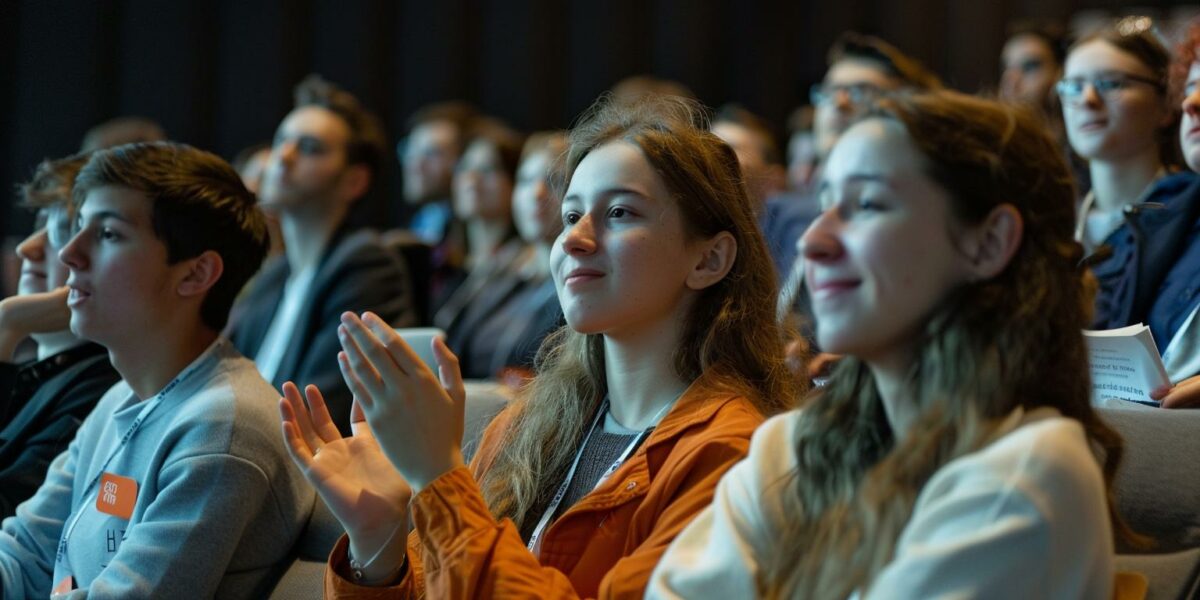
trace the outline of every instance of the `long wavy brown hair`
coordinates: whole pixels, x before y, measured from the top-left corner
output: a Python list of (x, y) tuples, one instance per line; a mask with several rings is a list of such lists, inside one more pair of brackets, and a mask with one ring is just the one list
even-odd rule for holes
[(985, 446), (1006, 416), (1017, 408), (1051, 407), (1080, 422), (1101, 459), (1115, 531), (1129, 533), (1112, 508), (1112, 481), (1122, 454), (1121, 437), (1099, 420), (1090, 403), (1090, 378), (1082, 330), (1087, 324), (1094, 287), (1078, 266), (1083, 250), (1072, 238), (1074, 189), (1067, 167), (1048, 133), (1027, 110), (951, 92), (883, 98), (867, 116), (900, 122), (923, 157), (925, 173), (949, 192), (952, 221), (965, 226), (980, 223), (997, 205), (1012, 204), (1023, 218), (1024, 230), (1019, 249), (1003, 272), (991, 279), (967, 283), (949, 293), (923, 326), (908, 382), (919, 411), (906, 436), (895, 438), (870, 371), (862, 361), (847, 356), (836, 369), (827, 387), (812, 397), (799, 419), (793, 450), (798, 465), (793, 477), (778, 483), (789, 488), (784, 505), (790, 520), (789, 531), (780, 531), (778, 551), (770, 556), (762, 585), (768, 597), (841, 598), (866, 587), (892, 559), (897, 538), (911, 517), (914, 501), (931, 476), (950, 461)]
[[(682, 213), (686, 234), (692, 239), (705, 239), (727, 230), (735, 239), (737, 251), (733, 266), (724, 279), (700, 292), (691, 303), (673, 359), (676, 373), (687, 383), (703, 374), (716, 385), (746, 398), (766, 416), (792, 406), (800, 391), (783, 363), (783, 333), (774, 320), (775, 279), (768, 252), (754, 216), (734, 151), (707, 130), (705, 114), (695, 102), (676, 97), (648, 95), (629, 105), (602, 98), (570, 132), (562, 185), (567, 185), (581, 161), (592, 151), (608, 142), (623, 141), (637, 146), (665, 184)], [(552, 494), (561, 481), (591, 419), (607, 391), (602, 335), (583, 335), (564, 327), (543, 342), (536, 365), (536, 376), (511, 407), (512, 417), (495, 459), (485, 467), (479, 484), (495, 517), (509, 517), (520, 526), (539, 516), (530, 512)]]

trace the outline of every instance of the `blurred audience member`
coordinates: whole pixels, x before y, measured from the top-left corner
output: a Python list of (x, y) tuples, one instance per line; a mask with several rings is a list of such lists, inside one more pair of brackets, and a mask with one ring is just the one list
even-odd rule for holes
[(563, 227), (561, 212), (562, 159), (567, 147), (565, 132), (540, 132), (531, 136), (525, 143), (517, 173), (512, 202), (513, 219), (521, 239), (535, 251), (534, 257), (516, 270), (522, 282), (518, 291), (479, 325), (467, 350), (469, 357), (459, 357), (481, 376), (496, 376), (516, 389), (533, 375), (534, 359), (543, 339), (562, 324), (562, 315), (550, 270), (550, 252)]
[(480, 326), (522, 286), (521, 271), (535, 254), (516, 234), (513, 221), (512, 197), (522, 142), (520, 135), (498, 121), (487, 119), (479, 122), (455, 171), (453, 183), (454, 216), (464, 224), (468, 251), (466, 262), (467, 275), (435, 313), (433, 323), (447, 333), (446, 343), (462, 360), (462, 371), (467, 378), (490, 377), (490, 360), (475, 365), (469, 357), (469, 347)]
[(1169, 98), (1167, 87), (1170, 56), (1145, 17), (1127, 19), (1083, 37), (1073, 45), (1068, 54), (1063, 78), (1057, 85), (1069, 141), (1074, 151), (1089, 162), (1091, 189), (1080, 205), (1075, 236), (1090, 254), (1102, 244), (1115, 242), (1111, 238), (1124, 221), (1127, 210), (1140, 211), (1142, 202), (1176, 194), (1186, 185), (1185, 178), (1168, 178), (1156, 187), (1155, 182), (1169, 175), (1179, 165), (1177, 104)]
[(350, 231), (343, 222), (352, 205), (366, 194), (377, 177), (385, 154), (384, 136), (376, 117), (364, 109), (353, 95), (313, 74), (296, 86), (296, 108), (280, 123), (259, 193), (263, 208), (279, 215), (286, 253), (268, 262), (243, 295), (238, 307), (239, 321), (231, 325), (231, 338), (240, 351), (255, 361), (264, 377), (278, 387), (288, 380), (321, 381), (335, 424), (349, 433), (351, 394), (339, 373), (337, 327), (342, 312), (370, 310), (399, 327), (416, 324), (406, 265), (400, 257), (383, 246), (374, 231)]
[(135, 116), (125, 116), (115, 118), (95, 126), (86, 132), (81, 145), (81, 152), (88, 152), (130, 143), (164, 141), (168, 139), (166, 133), (158, 123), (148, 118)]
[[(120, 378), (109, 362), (107, 349), (79, 338), (69, 330), (70, 311), (67, 306), (68, 269), (57, 256), (70, 238), (75, 212), (71, 194), (75, 176), (87, 160), (86, 153), (40, 163), (31, 181), (19, 188), (22, 204), (37, 211), (35, 231), (16, 248), (23, 265), (17, 295), (0, 301), (0, 520), (13, 515), (18, 504), (34, 494), (44, 479), (50, 462), (66, 449), (77, 428), (106, 390)], [(29, 336), (37, 343), (37, 359), (21, 364), (10, 363), (16, 343)]]

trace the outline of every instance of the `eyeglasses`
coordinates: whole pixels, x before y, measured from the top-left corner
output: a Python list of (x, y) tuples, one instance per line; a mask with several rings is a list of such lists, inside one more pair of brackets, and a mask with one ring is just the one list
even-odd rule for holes
[(1165, 88), (1162, 82), (1154, 79), (1125, 73), (1108, 73), (1089, 78), (1081, 77), (1073, 77), (1065, 78), (1056, 83), (1055, 89), (1062, 100), (1077, 103), (1081, 102), (1086, 86), (1091, 85), (1097, 94), (1108, 100), (1115, 98), (1135, 83), (1140, 83), (1150, 86), (1160, 93), (1164, 92)]
[(840, 94), (845, 93), (850, 103), (856, 105), (862, 105), (873, 101), (883, 95), (884, 91), (877, 86), (867, 83), (854, 83), (850, 84), (814, 84), (810, 90), (810, 101), (814, 106), (833, 102)]
[(34, 231), (46, 228), (49, 244), (58, 249), (62, 249), (70, 240), (74, 233), (74, 229), (67, 206), (64, 203), (47, 208), (39, 209), (36, 213)]

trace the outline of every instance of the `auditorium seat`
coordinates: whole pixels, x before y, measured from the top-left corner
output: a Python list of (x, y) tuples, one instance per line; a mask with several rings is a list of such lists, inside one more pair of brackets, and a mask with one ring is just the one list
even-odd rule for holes
[(1125, 456), (1115, 482), (1116, 501), (1121, 514), (1135, 531), (1155, 538), (1155, 544), (1146, 550), (1118, 545), (1117, 570), (1141, 573), (1149, 582), (1147, 598), (1152, 600), (1200, 597), (1200, 472), (1195, 461), (1200, 455), (1200, 410), (1174, 410), (1108, 407), (1099, 409), (1101, 417), (1121, 434), (1125, 441)]

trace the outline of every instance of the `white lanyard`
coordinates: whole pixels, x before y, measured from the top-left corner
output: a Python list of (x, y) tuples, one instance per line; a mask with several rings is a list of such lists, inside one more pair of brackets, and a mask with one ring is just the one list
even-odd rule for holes
[(56, 562), (65, 560), (67, 543), (80, 519), (88, 507), (90, 492), (100, 479), (110, 463), (117, 457), (140, 428), (144, 421), (167, 396), (172, 391), (188, 378), (200, 367), (209, 351), (205, 351), (193, 364), (190, 368), (179, 375), (165, 386), (158, 394), (144, 405), (133, 422), (100, 468), (86, 486), (81, 494), (83, 501), (75, 513), (60, 539), (56, 555)]
[[(539, 554), (538, 544), (542, 534), (560, 505), (567, 492), (589, 440), (594, 432), (599, 421), (606, 413), (609, 403), (605, 400), (593, 421), (588, 433), (579, 449), (567, 474), (565, 479), (559, 487), (530, 537), (527, 547), (532, 553)], [(617, 470), (654, 427), (653, 425), (636, 435), (629, 445), (600, 477), (592, 489), (597, 489)], [(652, 421), (655, 425), (675, 402), (671, 402), (664, 406), (655, 416)]]

